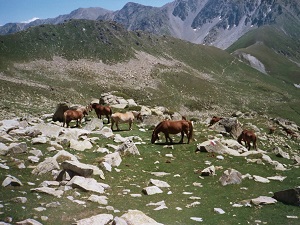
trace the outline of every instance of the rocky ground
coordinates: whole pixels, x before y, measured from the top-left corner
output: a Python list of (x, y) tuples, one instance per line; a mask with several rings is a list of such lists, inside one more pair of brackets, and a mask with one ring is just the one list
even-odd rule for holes
[[(109, 200), (114, 197), (107, 194), (108, 190), (112, 188), (109, 183), (105, 183), (105, 177), (111, 170), (117, 170), (125, 156), (132, 155), (141, 155), (138, 146), (146, 143), (140, 136), (124, 136), (120, 133), (113, 132), (108, 126), (104, 126), (103, 121), (92, 117), (82, 128), (63, 128), (60, 122), (52, 122), (52, 113), (37, 117), (33, 117), (24, 119), (16, 118), (0, 121), (0, 170), (5, 171), (6, 176), (1, 176), (2, 181), (0, 208), (0, 214), (9, 215), (15, 204), (23, 204), (25, 209), (28, 201), (26, 193), (20, 193), (17, 198), (7, 199), (4, 194), (14, 190), (14, 187), (27, 186), (29, 192), (37, 193), (37, 196), (50, 195), (55, 197), (52, 202), (48, 202), (37, 208), (31, 209), (41, 214), (30, 219), (31, 212), (23, 221), (16, 221), (13, 214), (1, 219), (0, 224), (37, 224), (48, 223), (47, 209), (51, 207), (59, 207), (62, 198), (66, 198), (78, 205), (86, 205), (88, 201), (96, 203), (112, 213), (102, 213), (75, 221), (74, 224), (108, 224), (119, 225), (162, 224), (147, 215), (139, 209), (129, 210), (120, 216), (115, 216), (118, 211), (115, 206), (110, 205)], [(287, 139), (299, 147), (299, 127), (294, 123), (281, 119), (271, 121), (276, 125), (280, 135), (274, 135), (266, 133), (251, 123), (245, 124), (259, 135), (261, 148), (269, 148), (276, 143), (277, 147), (271, 152), (267, 152), (260, 149), (250, 151), (237, 142), (235, 138), (242, 127), (236, 118), (255, 118), (255, 113), (244, 114), (237, 112), (233, 117), (225, 118), (207, 129), (208, 118), (199, 118), (198, 123), (206, 126), (203, 131), (213, 130), (218, 133), (213, 136), (207, 136), (207, 141), (202, 142), (197, 145), (197, 150), (210, 154), (221, 161), (226, 157), (242, 157), (246, 159), (247, 163), (269, 165), (279, 174), (288, 170), (298, 171), (300, 163), (299, 150), (291, 148), (287, 151), (279, 147), (286, 145)], [(278, 200), (299, 206), (299, 186), (294, 189), (289, 190), (289, 194), (275, 193), (273, 197), (267, 196), (259, 196), (232, 204), (232, 207), (245, 207), (253, 205), (275, 204)], [(242, 174), (233, 168), (224, 171), (218, 182), (223, 186), (239, 184), (244, 180), (253, 180), (258, 183), (269, 183), (275, 181), (285, 182), (286, 177), (280, 175), (264, 177), (251, 174)], [(172, 195), (171, 187), (163, 178), (166, 174), (162, 172), (152, 172), (157, 178), (150, 179), (147, 187), (141, 187), (141, 193), (130, 193), (133, 199), (148, 195), (157, 195), (166, 191)], [(149, 108), (140, 105), (144, 120), (140, 127), (140, 132), (145, 132), (144, 126), (152, 128), (156, 123), (164, 118), (175, 119), (181, 119), (179, 112), (168, 116), (164, 107)], [(100, 161), (98, 166), (81, 162), (80, 155), (91, 149), (104, 154)], [(108, 94), (102, 97), (115, 107), (124, 108), (129, 104), (135, 105), (134, 100), (127, 100)], [(10, 175), (11, 170), (31, 170), (32, 180), (25, 183), (18, 177)], [(195, 171), (200, 176), (215, 176), (220, 167), (207, 164), (207, 168)], [(165, 200), (150, 204), (157, 210), (164, 210), (168, 209)], [(188, 204), (186, 208), (197, 207), (200, 203), (200, 197), (192, 196), (192, 203)], [(287, 137), (278, 127), (283, 127), (293, 131), (294, 136)], [(289, 160), (290, 164), (285, 164), (271, 158), (274, 154), (282, 158)], [(100, 139), (103, 141), (112, 139), (113, 143), (102, 147), (97, 144)], [(42, 178), (43, 174), (52, 174), (52, 180), (36, 180), (37, 176)], [(203, 218), (195, 216), (190, 218), (194, 222), (202, 222)], [(215, 207), (214, 211), (218, 214), (227, 213), (221, 208)], [(90, 193), (88, 199), (80, 197), (82, 192)], [(34, 146), (48, 146), (45, 151), (39, 150)], [(298, 215), (288, 215), (291, 219), (298, 220)], [(65, 149), (75, 150), (79, 154), (72, 154)], [(199, 182), (192, 185), (201, 187), (203, 185)], [(75, 196), (69, 194), (71, 190), (75, 191)], [(169, 154), (170, 159), (174, 158), (173, 154)], [(166, 144), (166, 148), (174, 148), (171, 146)], [(50, 153), (52, 157), (44, 157)], [(295, 197), (287, 199), (287, 195)], [(177, 210), (183, 210), (179, 206)]]

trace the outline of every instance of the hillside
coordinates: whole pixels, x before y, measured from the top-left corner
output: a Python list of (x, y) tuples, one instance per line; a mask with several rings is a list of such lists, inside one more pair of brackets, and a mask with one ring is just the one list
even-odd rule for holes
[(175, 111), (203, 112), (214, 114), (228, 114), (235, 110), (254, 110), (260, 112), (268, 112), (272, 116), (281, 116), (295, 121), (299, 120), (299, 95), (292, 83), (285, 83), (257, 71), (226, 52), (214, 47), (193, 44), (167, 36), (156, 36), (141, 31), (129, 32), (121, 26), (113, 22), (78, 20), (73, 20), (57, 25), (42, 25), (14, 34), (0, 37), (1, 100), (2, 98), (1, 118), (14, 114), (21, 115), (36, 113), (48, 113), (54, 110), (57, 103), (65, 101), (73, 103), (86, 104), (94, 98), (99, 98), (101, 93), (114, 90), (132, 97), (142, 104), (151, 105), (164, 105)]

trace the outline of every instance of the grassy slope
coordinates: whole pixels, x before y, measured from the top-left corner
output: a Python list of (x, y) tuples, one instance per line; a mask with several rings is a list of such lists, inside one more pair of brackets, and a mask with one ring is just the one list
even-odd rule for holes
[[(127, 32), (121, 27), (114, 23), (74, 20), (57, 26), (49, 25), (31, 28), (25, 31), (12, 35), (0, 37), (0, 69), (4, 74), (14, 78), (27, 79), (43, 84), (51, 85), (54, 91), (50, 88), (46, 90), (36, 87), (14, 85), (9, 82), (1, 82), (1, 93), (8, 93), (5, 97), (6, 101), (2, 107), (12, 109), (11, 102), (28, 101), (24, 106), (24, 110), (30, 113), (34, 107), (38, 107), (41, 99), (48, 99), (49, 107), (55, 108), (56, 103), (67, 100), (83, 104), (92, 97), (98, 97), (103, 91), (116, 90), (123, 92), (144, 104), (153, 105), (164, 105), (174, 110), (183, 105), (193, 110), (214, 110), (216, 105), (228, 112), (235, 110), (247, 110), (251, 109), (263, 112), (270, 112), (275, 116), (280, 116), (296, 120), (300, 109), (294, 106), (298, 93), (280, 80), (271, 78), (279, 76), (276, 71), (283, 68), (280, 72), (290, 82), (294, 77), (290, 75), (294, 70), (296, 79), (299, 69), (294, 67), (286, 72), (283, 66), (272, 71), (272, 77), (264, 75), (251, 68), (224, 51), (211, 47), (193, 44), (169, 37), (158, 37), (142, 32)], [(109, 87), (99, 86), (93, 79), (93, 75), (86, 71), (69, 71), (67, 75), (74, 78), (74, 81), (59, 80), (54, 76), (54, 72), (50, 70), (36, 71), (20, 70), (13, 66), (13, 62), (29, 62), (35, 59), (41, 59), (52, 60), (52, 56), (61, 56), (67, 60), (87, 59), (91, 61), (101, 60), (106, 63), (111, 64), (122, 62), (134, 57), (135, 51), (143, 51), (155, 56), (175, 59), (186, 65), (178, 69), (165, 70), (164, 65), (157, 65), (152, 72), (153, 77), (160, 80), (161, 85), (158, 90), (147, 88), (142, 92), (116, 85)], [(289, 104), (294, 107), (289, 113), (274, 111), (278, 106), (282, 109), (282, 104)], [(200, 73), (209, 74), (211, 80), (201, 78)], [(284, 67), (290, 68), (287, 61), (283, 61)], [(146, 97), (151, 94), (151, 99)]]
[[(167, 225), (179, 224), (184, 225), (197, 224), (190, 217), (202, 217), (205, 224), (232, 224), (245, 223), (254, 224), (256, 219), (269, 224), (297, 224), (298, 219), (287, 219), (286, 215), (298, 215), (298, 207), (279, 203), (271, 205), (235, 208), (231, 205), (247, 199), (254, 198), (262, 195), (269, 196), (274, 192), (298, 186), (296, 168), (288, 167), (292, 170), (282, 171), (275, 171), (273, 165), (246, 163), (245, 157), (233, 157), (225, 154), (224, 160), (218, 160), (207, 153), (195, 153), (197, 143), (207, 140), (208, 135), (215, 135), (216, 133), (207, 129), (206, 125), (199, 123), (195, 123), (195, 131), (194, 136), (197, 140), (187, 144), (174, 145), (174, 149), (166, 148), (161, 144), (150, 145), (151, 129), (141, 133), (135, 123), (132, 131), (122, 131), (118, 133), (122, 136), (140, 136), (145, 143), (137, 146), (142, 155), (136, 156), (125, 156), (120, 166), (118, 167), (119, 171), (105, 172), (106, 180), (100, 180), (96, 175), (94, 178), (111, 186), (110, 190), (106, 191), (109, 204), (121, 212), (113, 212), (97, 204), (86, 200), (92, 193), (84, 192), (78, 189), (66, 191), (62, 198), (55, 198), (46, 194), (38, 194), (30, 191), (31, 188), (36, 188), (43, 180), (53, 180), (51, 174), (36, 176), (31, 176), (32, 164), (27, 160), (28, 154), (17, 155), (13, 157), (5, 156), (6, 164), (12, 169), (3, 171), (0, 176), (2, 181), (7, 174), (15, 176), (25, 185), (18, 187), (7, 187), (0, 192), (1, 201), (5, 206), (1, 217), (13, 216), (13, 223), (28, 218), (36, 218), (39, 222), (42, 215), (48, 216), (48, 221), (43, 221), (43, 224), (70, 224), (76, 220), (102, 213), (109, 213), (119, 217), (129, 209), (139, 209), (157, 221)], [(258, 175), (264, 177), (279, 175), (288, 176), (283, 182), (275, 181), (265, 184), (246, 179), (239, 185), (222, 186), (218, 181), (224, 171), (229, 168), (233, 168), (244, 174)], [(104, 154), (95, 152), (98, 146), (107, 148), (107, 144), (115, 144), (113, 140), (100, 138), (96, 143), (94, 148), (83, 152), (75, 151), (64, 145), (65, 150), (80, 157), (80, 162), (97, 165), (99, 160)], [(163, 193), (150, 196), (133, 197), (129, 194), (141, 194), (143, 188), (147, 186), (151, 178), (165, 181), (172, 187), (163, 189)], [(211, 162), (211, 165), (219, 166), (215, 176), (201, 178), (194, 171), (208, 167), (207, 161)], [(50, 145), (31, 145), (29, 140), (25, 140), (29, 148), (33, 147), (42, 150), (43, 154), (42, 159), (53, 156), (56, 152), (50, 152), (45, 149)], [(267, 131), (265, 118), (258, 117), (253, 120), (239, 120), (243, 123), (251, 122), (261, 128), (262, 133)], [(297, 143), (285, 137), (284, 142), (278, 143), (281, 148), (288, 152), (297, 147)], [(55, 208), (47, 207), (46, 211), (38, 212), (33, 209), (52, 202), (58, 202), (62, 205)], [(145, 206), (150, 203), (155, 203), (164, 200), (168, 208), (158, 211), (154, 211), (155, 206)], [(265, 140), (259, 140), (258, 147), (266, 151), (270, 152), (273, 144)], [(27, 167), (21, 172), (14, 167), (16, 163), (13, 158), (23, 159)], [(29, 200), (24, 204), (11, 203), (10, 198), (24, 196)], [(292, 160), (283, 159), (269, 153), (271, 158), (287, 165), (292, 164)], [(72, 196), (77, 200), (86, 201), (86, 207), (73, 203), (65, 197)], [(163, 177), (155, 177), (149, 172), (166, 172), (171, 174)], [(214, 208), (221, 208), (227, 213), (220, 215), (214, 212)], [(279, 132), (269, 139), (278, 139), (283, 138), (283, 134)], [(200, 202), (200, 205), (186, 207), (194, 202)], [(200, 200), (190, 200), (190, 196), (200, 197)], [(201, 183), (203, 187), (194, 186), (193, 183)], [(121, 129), (127, 128), (127, 124), (122, 124)], [(175, 158), (167, 157), (171, 152)], [(251, 156), (247, 158), (259, 158), (259, 156)], [(34, 182), (33, 187), (26, 182)], [(172, 136), (176, 142), (179, 137)], [(288, 144), (292, 149), (284, 148)], [(183, 192), (192, 192), (188, 196)], [(75, 191), (80, 192), (80, 196), (76, 195)], [(169, 190), (173, 194), (167, 194)], [(177, 207), (183, 209), (178, 211)]]

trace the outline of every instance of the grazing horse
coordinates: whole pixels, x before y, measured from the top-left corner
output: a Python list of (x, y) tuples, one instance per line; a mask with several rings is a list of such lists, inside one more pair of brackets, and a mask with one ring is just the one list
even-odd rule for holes
[(92, 105), (91, 103), (91, 108), (95, 110), (96, 113), (98, 118), (101, 119), (101, 116), (104, 115), (105, 115), (108, 120), (108, 125), (110, 122), (110, 118), (112, 114), (112, 108), (111, 110), (110, 106), (105, 106), (97, 103), (93, 103)]
[(121, 123), (128, 123), (129, 125), (129, 130), (131, 130), (131, 127), (133, 122), (135, 118), (138, 120), (142, 121), (142, 117), (140, 113), (130, 111), (130, 112), (123, 113), (117, 112), (112, 114), (111, 117), (111, 128), (113, 131), (113, 127), (115, 123), (118, 131), (119, 129), (120, 131), (118, 124)]
[(222, 119), (224, 118), (221, 117), (213, 116), (211, 120), (210, 119), (209, 127), (216, 123)]
[(296, 132), (292, 130), (285, 127), (283, 127), (283, 129), (286, 133), (288, 137), (290, 134), (291, 138), (297, 138), (297, 136)]
[(166, 143), (168, 143), (168, 139), (172, 144), (173, 140), (170, 138), (169, 134), (176, 134), (181, 133), (181, 139), (179, 142), (179, 143), (183, 143), (184, 134), (186, 134), (188, 141), (187, 143), (189, 144), (193, 134), (193, 125), (191, 121), (183, 120), (174, 121), (170, 120), (164, 120), (157, 125), (153, 131), (151, 141), (152, 144), (156, 142), (155, 141), (159, 139), (158, 135), (160, 132), (164, 133), (166, 139)]
[(77, 127), (81, 126), (81, 122), (83, 117), (86, 115), (88, 115), (88, 111), (91, 109), (88, 107), (79, 107), (76, 109), (69, 109), (64, 112), (63, 121), (63, 128), (66, 124), (67, 129), (69, 127), (69, 123), (73, 120), (76, 120), (76, 125)]
[(246, 149), (247, 147), (249, 151), (251, 147), (250, 143), (252, 142), (253, 144), (253, 148), (257, 150), (256, 139), (257, 139), (255, 133), (253, 131), (249, 130), (243, 130), (241, 134), (239, 136), (237, 140), (241, 145), (243, 140), (245, 143)]

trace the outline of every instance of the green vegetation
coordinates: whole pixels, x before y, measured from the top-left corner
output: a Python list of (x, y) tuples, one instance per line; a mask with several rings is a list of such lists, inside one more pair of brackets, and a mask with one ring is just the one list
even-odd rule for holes
[[(258, 197), (262, 195), (271, 197), (273, 192), (296, 187), (298, 183), (298, 175), (290, 165), (293, 161), (278, 157), (270, 153), (273, 146), (266, 140), (259, 140), (258, 147), (268, 152), (272, 159), (287, 165), (292, 170), (280, 171), (274, 170), (274, 165), (247, 163), (245, 157), (233, 157), (225, 154), (224, 160), (219, 160), (208, 153), (195, 153), (197, 144), (206, 140), (208, 136), (217, 134), (209, 129), (202, 123), (195, 123), (194, 141), (189, 144), (175, 144), (174, 149), (166, 148), (161, 144), (150, 144), (151, 129), (141, 132), (135, 123), (132, 131), (123, 131), (118, 133), (124, 137), (129, 136), (139, 136), (145, 143), (137, 145), (141, 155), (135, 156), (131, 155), (122, 157), (123, 161), (116, 171), (114, 168), (111, 172), (105, 172), (105, 180), (100, 180), (98, 176), (93, 177), (99, 181), (110, 185), (112, 187), (106, 193), (109, 205), (120, 212), (114, 212), (86, 199), (93, 193), (84, 192), (78, 189), (66, 191), (61, 199), (45, 194), (31, 192), (30, 189), (35, 187), (45, 180), (53, 180), (52, 174), (48, 174), (34, 177), (31, 173), (33, 164), (28, 161), (28, 154), (1, 157), (11, 169), (2, 171), (0, 177), (2, 181), (8, 173), (18, 178), (24, 185), (20, 187), (7, 187), (0, 192), (1, 204), (5, 205), (1, 218), (12, 217), (13, 223), (28, 218), (36, 218), (39, 222), (42, 215), (48, 216), (48, 220), (41, 223), (46, 224), (70, 224), (76, 220), (102, 213), (109, 213), (119, 217), (129, 209), (139, 209), (157, 221), (167, 225), (177, 224), (184, 225), (196, 224), (189, 217), (202, 217), (205, 224), (240, 224), (245, 223), (254, 224), (257, 219), (268, 224), (298, 224), (298, 219), (288, 219), (286, 215), (298, 215), (299, 207), (287, 205), (279, 202), (273, 205), (256, 206), (236, 208), (231, 205), (244, 200)], [(244, 174), (258, 175), (264, 177), (279, 175), (288, 177), (282, 182), (275, 181), (265, 184), (248, 179), (244, 179), (240, 185), (234, 185), (222, 186), (218, 181), (223, 172), (229, 168), (233, 168)], [(79, 152), (64, 146), (65, 150), (79, 157), (81, 162), (99, 166), (99, 159), (106, 154), (96, 152), (97, 146), (105, 147), (109, 144), (115, 144), (112, 139), (99, 138), (92, 149)], [(159, 179), (167, 182), (171, 187), (163, 190), (162, 194), (147, 196), (142, 193), (142, 189), (148, 186), (149, 179)], [(296, 142), (284, 136), (281, 132), (274, 135), (274, 139), (284, 138), (284, 145), (278, 145), (287, 152), (300, 147)], [(201, 170), (209, 166), (206, 161), (219, 168), (216, 172), (216, 176), (202, 177), (194, 171)], [(252, 123), (262, 129), (262, 133), (267, 132), (266, 119), (262, 117), (252, 119), (241, 120), (242, 123)], [(22, 140), (27, 142), (29, 148), (33, 147), (42, 150), (44, 155), (41, 160), (52, 156), (57, 153), (47, 151), (48, 144), (32, 146), (29, 140)], [(155, 203), (164, 200), (168, 208), (158, 211), (154, 211), (155, 206), (147, 206), (150, 202)], [(57, 208), (47, 207), (46, 211), (38, 212), (33, 209), (52, 202), (60, 202)], [(9, 200), (24, 195), (28, 200), (26, 204), (15, 203)], [(27, 168), (21, 170), (15, 169), (16, 163), (15, 158), (23, 160)], [(77, 200), (85, 201), (86, 207), (70, 201), (66, 196), (72, 196)], [(150, 172), (165, 172), (171, 174), (163, 177), (156, 177)], [(214, 208), (222, 208), (226, 214), (220, 215), (214, 212)], [(141, 194), (143, 197), (133, 197), (129, 194)], [(192, 195), (202, 199), (195, 200), (189, 199)], [(200, 202), (200, 205), (191, 206), (192, 202)], [(247, 158), (260, 158), (259, 154)], [(174, 140), (179, 142), (179, 137), (173, 136)], [(173, 158), (167, 157), (171, 152)], [(202, 187), (193, 184), (201, 183)], [(193, 194), (183, 194), (189, 191)], [(289, 144), (290, 149), (286, 148)], [(80, 193), (79, 197), (76, 192)]]

